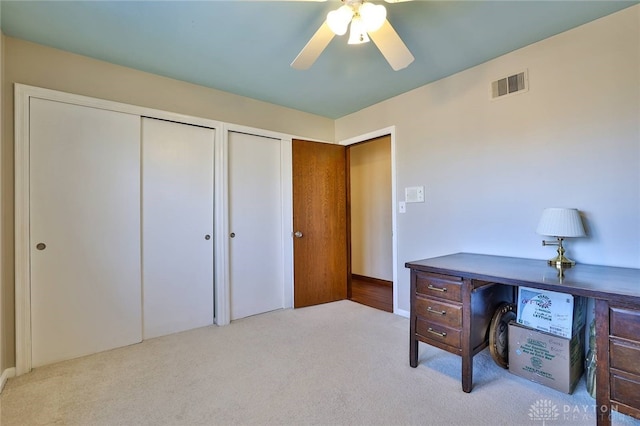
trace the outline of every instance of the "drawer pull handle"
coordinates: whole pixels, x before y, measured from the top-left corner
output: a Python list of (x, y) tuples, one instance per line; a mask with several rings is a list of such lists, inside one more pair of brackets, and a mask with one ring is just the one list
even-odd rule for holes
[(441, 292), (446, 292), (447, 290), (447, 288), (441, 288), (432, 286), (434, 285), (429, 284), (428, 287), (429, 290), (433, 290)]
[(446, 337), (447, 333), (445, 332), (440, 332), (434, 331), (430, 326), (427, 331), (432, 334), (434, 334), (440, 337)]
[(442, 315), (446, 315), (446, 311), (443, 310), (441, 311), (436, 310), (429, 306), (427, 309), (427, 312), (434, 314)]

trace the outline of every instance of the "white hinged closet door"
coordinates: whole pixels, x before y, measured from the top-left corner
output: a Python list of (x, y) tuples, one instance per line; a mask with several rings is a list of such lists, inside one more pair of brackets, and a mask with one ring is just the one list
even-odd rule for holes
[(281, 170), (281, 140), (236, 132), (229, 132), (228, 140), (229, 162), (229, 243), (231, 318), (232, 320), (284, 308), (284, 271), (283, 220)]
[(143, 188), (143, 295), (144, 339), (150, 338), (213, 324), (214, 288), (213, 228), (214, 142), (215, 131), (212, 129), (143, 117), (142, 129)]
[(140, 177), (140, 116), (33, 98), (30, 102), (30, 224), (32, 365), (36, 367), (130, 344), (141, 341)]

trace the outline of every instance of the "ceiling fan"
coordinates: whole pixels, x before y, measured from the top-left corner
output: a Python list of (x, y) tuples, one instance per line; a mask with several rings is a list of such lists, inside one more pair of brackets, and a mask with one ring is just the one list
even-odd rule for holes
[[(414, 61), (414, 57), (386, 18), (386, 8), (382, 5), (376, 5), (365, 0), (342, 0), (343, 5), (339, 8), (328, 13), (326, 20), (316, 32), (291, 64), (291, 67), (302, 70), (307, 69), (313, 64), (335, 35), (344, 35), (350, 24), (349, 44), (358, 44), (368, 42), (370, 37), (394, 70), (401, 70)], [(394, 3), (407, 0), (384, 0), (390, 3)]]

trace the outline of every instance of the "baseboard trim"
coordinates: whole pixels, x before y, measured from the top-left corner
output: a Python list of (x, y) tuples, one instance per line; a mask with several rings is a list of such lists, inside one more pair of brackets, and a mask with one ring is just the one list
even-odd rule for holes
[(16, 371), (15, 367), (10, 367), (12, 368), (8, 368), (3, 371), (1, 376), (0, 377), (0, 393), (1, 393), (8, 379), (11, 378), (15, 377)]
[(405, 310), (399, 309), (397, 309), (394, 313), (397, 315), (407, 318), (411, 317), (410, 316), (410, 312)]
[(370, 277), (354, 274), (352, 274), (352, 279), (371, 283), (375, 284), (382, 285), (389, 287), (393, 287), (393, 282), (391, 281), (376, 278)]

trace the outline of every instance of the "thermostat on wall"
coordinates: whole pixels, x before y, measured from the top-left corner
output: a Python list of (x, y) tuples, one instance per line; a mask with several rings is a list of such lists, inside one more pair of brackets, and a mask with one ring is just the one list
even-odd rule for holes
[(424, 202), (424, 186), (416, 186), (414, 187), (409, 187), (405, 188), (405, 200), (407, 203), (411, 203)]

